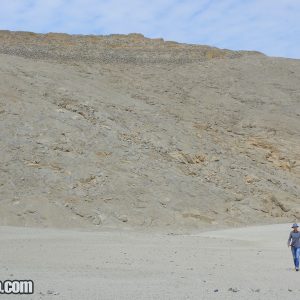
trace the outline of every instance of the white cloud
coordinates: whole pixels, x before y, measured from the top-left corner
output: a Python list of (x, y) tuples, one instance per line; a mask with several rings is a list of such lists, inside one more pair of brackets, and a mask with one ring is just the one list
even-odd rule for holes
[(46, 0), (42, 1), (36, 0), (0, 0), (1, 7), (0, 14), (0, 28), (5, 29), (41, 32), (66, 32), (70, 33), (95, 34), (123, 33), (140, 32), (149, 37), (162, 37), (168, 40), (174, 40), (182, 42), (214, 45), (222, 48), (237, 49), (248, 49), (261, 51), (270, 55), (300, 58), (300, 1), (296, 0), (164, 0), (147, 1), (143, 0)]

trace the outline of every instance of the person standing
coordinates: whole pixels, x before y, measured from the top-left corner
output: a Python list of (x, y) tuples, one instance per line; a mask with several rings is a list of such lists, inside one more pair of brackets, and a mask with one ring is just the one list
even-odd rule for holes
[(292, 246), (291, 247), (291, 249), (294, 261), (295, 269), (297, 271), (299, 271), (299, 266), (300, 248), (300, 233), (298, 230), (299, 225), (295, 223), (295, 224), (292, 225), (293, 230), (290, 233), (288, 240), (288, 247)]

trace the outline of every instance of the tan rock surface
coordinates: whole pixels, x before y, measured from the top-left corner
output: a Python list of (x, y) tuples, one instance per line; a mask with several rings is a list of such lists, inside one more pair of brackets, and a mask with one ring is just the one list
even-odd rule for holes
[(158, 39), (148, 39), (139, 34), (103, 36), (72, 36), (61, 34), (41, 34), (0, 31), (0, 221), (4, 225), (109, 228), (146, 228), (187, 231), (199, 228), (290, 221), (300, 218), (300, 133), (300, 60), (272, 58), (256, 52), (236, 52), (203, 46), (179, 44)]

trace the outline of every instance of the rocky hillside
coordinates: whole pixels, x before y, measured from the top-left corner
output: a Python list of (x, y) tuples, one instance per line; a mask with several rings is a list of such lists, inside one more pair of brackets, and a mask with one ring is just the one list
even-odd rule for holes
[(108, 228), (149, 228), (178, 231), (208, 227), (231, 226), (260, 223), (292, 221), (300, 217), (300, 60), (272, 58), (257, 52), (237, 52), (202, 46), (182, 44), (156, 39), (148, 39), (139, 34), (100, 36), (86, 36), (59, 34), (40, 35), (31, 33), (0, 31), (0, 225)]

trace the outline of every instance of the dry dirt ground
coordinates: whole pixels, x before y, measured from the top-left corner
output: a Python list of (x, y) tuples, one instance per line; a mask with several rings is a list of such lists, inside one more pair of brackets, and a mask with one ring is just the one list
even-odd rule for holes
[(180, 233), (191, 232), (203, 228), (269, 223), (291, 222), (300, 217), (300, 132), (300, 60), (268, 57), (258, 52), (237, 52), (202, 46), (180, 44), (159, 39), (148, 39), (138, 34), (102, 36), (71, 36), (63, 34), (40, 35), (31, 33), (0, 31), (0, 224), (21, 226), (104, 229), (122, 228), (126, 229), (138, 228)]
[(31, 296), (0, 296), (4, 299), (79, 300), (86, 299), (113, 300), (117, 299), (128, 300), (143, 299), (180, 300), (187, 299), (200, 300), (217, 299), (224, 300), (233, 299), (274, 300), (289, 299), (294, 300), (300, 298), (300, 273), (293, 270), (292, 256), (286, 244), (291, 224), (272, 225), (196, 233), (191, 235), (177, 235), (130, 231), (96, 231), (70, 230), (42, 228), (0, 227), (0, 279), (32, 279), (35, 284), (35, 293)]

